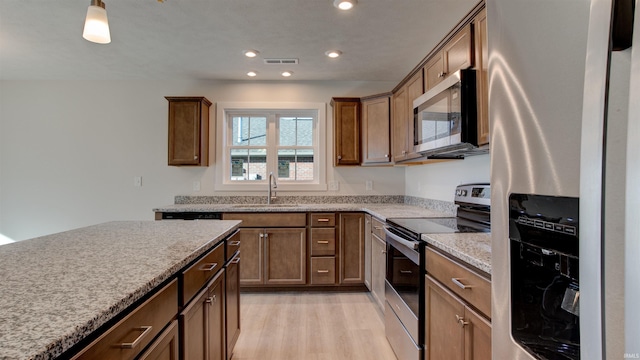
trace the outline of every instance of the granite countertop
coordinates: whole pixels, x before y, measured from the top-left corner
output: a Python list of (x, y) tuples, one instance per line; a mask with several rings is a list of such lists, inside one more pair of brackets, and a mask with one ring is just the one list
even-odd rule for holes
[(491, 275), (491, 233), (458, 233), (456, 234), (423, 234), (422, 239), (431, 245)]
[(366, 212), (384, 221), (388, 218), (433, 217), (447, 217), (456, 216), (444, 211), (429, 209), (413, 205), (401, 204), (359, 203), (333, 203), (311, 204), (274, 204), (270, 206), (263, 204), (258, 205), (254, 204), (225, 204), (215, 203), (213, 204), (177, 204), (164, 206), (152, 209), (155, 212), (328, 212), (359, 211)]
[(129, 221), (106, 223), (0, 246), (0, 359), (46, 359), (58, 356), (159, 285), (172, 277), (189, 263), (215, 245), (239, 226), (240, 221)]

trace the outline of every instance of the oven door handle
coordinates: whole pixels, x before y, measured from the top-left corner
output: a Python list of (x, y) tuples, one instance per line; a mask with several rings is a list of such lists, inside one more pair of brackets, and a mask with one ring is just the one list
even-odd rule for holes
[(395, 241), (409, 248), (414, 250), (418, 249), (419, 245), (419, 243), (415, 241), (407, 240), (389, 231), (387, 226), (385, 226), (384, 229), (385, 232), (387, 237), (389, 237)]

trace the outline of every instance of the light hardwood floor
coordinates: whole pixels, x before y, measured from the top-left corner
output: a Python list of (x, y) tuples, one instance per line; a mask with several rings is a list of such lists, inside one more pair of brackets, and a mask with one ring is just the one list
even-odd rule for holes
[(315, 292), (282, 292), (278, 293), (241, 293), (241, 334), (234, 349), (233, 360), (285, 360), (289, 359), (314, 360), (357, 360), (397, 360), (385, 336), (383, 318), (369, 294), (364, 292), (331, 293)]

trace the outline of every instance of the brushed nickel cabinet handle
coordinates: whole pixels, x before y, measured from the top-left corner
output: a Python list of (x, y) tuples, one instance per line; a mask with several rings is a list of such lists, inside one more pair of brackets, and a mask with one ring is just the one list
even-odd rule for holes
[(317, 273), (329, 273), (329, 270), (317, 270)]
[(239, 241), (232, 241), (228, 243), (230, 244), (228, 245), (233, 246), (238, 246), (242, 243)]
[(316, 242), (319, 244), (329, 244), (329, 241), (327, 240), (320, 240)]
[(410, 270), (400, 270), (400, 273), (403, 274), (412, 274), (412, 271)]
[(198, 158), (198, 156), (196, 155), (194, 155), (194, 160), (197, 160)]
[(151, 332), (152, 328), (152, 326), (142, 326), (136, 329), (137, 330), (143, 331), (142, 332), (133, 342), (129, 343), (122, 343), (120, 344), (120, 348), (127, 349), (131, 349), (137, 346), (146, 335)]
[(230, 263), (234, 264), (238, 264), (240, 261), (240, 257), (239, 257), (235, 259)]
[(342, 158), (342, 156), (340, 155), (336, 158), (339, 160), (343, 159)]
[(466, 324), (467, 326), (469, 323), (468, 321), (464, 321), (466, 320), (462, 317), (456, 314), (456, 320), (463, 328)]
[(205, 301), (207, 304), (212, 304), (216, 302), (217, 301), (216, 296), (217, 295), (213, 295), (213, 296), (207, 298)]
[(331, 220), (328, 218), (321, 218), (317, 219), (317, 222), (328, 222)]
[(452, 278), (451, 280), (454, 284), (462, 289), (469, 289), (473, 287), (470, 285), (466, 285), (461, 282), (460, 279), (456, 278)]
[(207, 264), (203, 264), (200, 268), (201, 272), (202, 271), (208, 272), (211, 271), (217, 267), (219, 265), (216, 263), (211, 263)]
[(381, 230), (384, 228), (380, 226), (375, 226), (373, 227), (377, 230)]

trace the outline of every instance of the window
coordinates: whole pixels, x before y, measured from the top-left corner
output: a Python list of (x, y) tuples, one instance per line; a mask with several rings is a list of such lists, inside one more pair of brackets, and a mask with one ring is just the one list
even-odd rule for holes
[(265, 107), (253, 104), (239, 104), (233, 107), (229, 104), (218, 103), (218, 118), (222, 120), (222, 132), (223, 145), (219, 148), (223, 152), (218, 158), (218, 164), (224, 169), (216, 182), (216, 190), (263, 190), (271, 172), (277, 177), (278, 189), (303, 190), (323, 190), (327, 187), (324, 180), (325, 168), (325, 154), (320, 153), (321, 145), (325, 142), (324, 129), (324, 104), (296, 104), (292, 107), (276, 107), (273, 103)]

